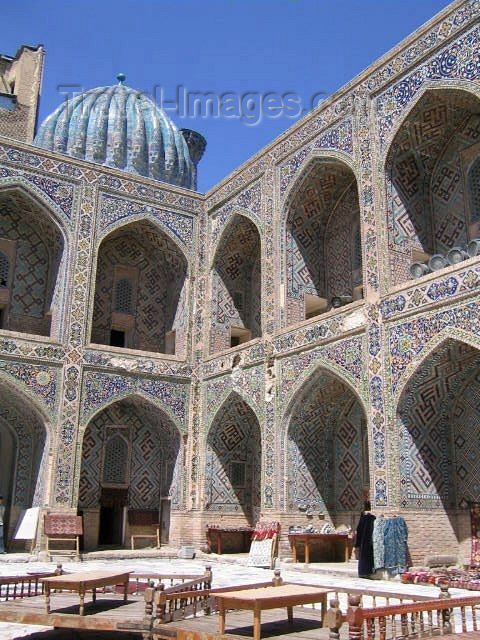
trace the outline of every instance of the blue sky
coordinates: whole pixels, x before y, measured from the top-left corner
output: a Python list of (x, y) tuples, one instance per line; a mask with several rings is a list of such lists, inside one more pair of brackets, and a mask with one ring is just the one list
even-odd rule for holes
[[(40, 113), (41, 121), (65, 99), (60, 91), (77, 91), (115, 83), (117, 73), (125, 72), (127, 85), (164, 98), (169, 114), (178, 126), (197, 130), (207, 138), (207, 149), (199, 167), (199, 191), (206, 191), (298, 120), (300, 110), (309, 110), (313, 95), (330, 95), (450, 3), (441, 0), (2, 0), (0, 7), (2, 22), (1, 54), (13, 55), (21, 44), (43, 44), (47, 50)], [(180, 95), (212, 92), (216, 115), (192, 117), (192, 96), (189, 103), (190, 116), (180, 117), (175, 106), (179, 84)], [(260, 104), (268, 107), (269, 111), (261, 117)]]

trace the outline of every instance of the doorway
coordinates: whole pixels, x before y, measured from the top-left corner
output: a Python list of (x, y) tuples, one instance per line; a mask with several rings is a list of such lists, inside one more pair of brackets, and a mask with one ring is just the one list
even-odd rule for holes
[(100, 508), (100, 516), (98, 546), (123, 546), (124, 534), (124, 508), (128, 503), (128, 489), (108, 488), (103, 487), (101, 491)]

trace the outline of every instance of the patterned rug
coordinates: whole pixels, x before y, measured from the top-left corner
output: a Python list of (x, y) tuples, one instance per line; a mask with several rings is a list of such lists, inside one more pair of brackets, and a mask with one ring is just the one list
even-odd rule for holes
[(473, 503), (470, 508), (471, 522), (471, 536), (472, 540), (471, 555), (471, 567), (480, 567), (480, 503)]

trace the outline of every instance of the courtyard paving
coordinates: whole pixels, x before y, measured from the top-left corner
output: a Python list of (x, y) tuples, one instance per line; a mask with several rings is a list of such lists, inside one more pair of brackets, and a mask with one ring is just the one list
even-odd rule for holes
[[(59, 558), (65, 571), (74, 572), (90, 570), (113, 569), (157, 573), (202, 573), (206, 565), (211, 565), (213, 573), (213, 587), (236, 585), (245, 583), (267, 581), (273, 577), (273, 570), (247, 566), (248, 554), (227, 555), (205, 554), (200, 553), (192, 560), (180, 559), (172, 556), (168, 558), (168, 550), (162, 550), (161, 554), (152, 550), (130, 552), (126, 550), (113, 552), (109, 551), (86, 554), (82, 562)], [(397, 579), (391, 580), (369, 580), (356, 577), (356, 562), (352, 561), (348, 563), (313, 563), (306, 565), (299, 563), (294, 565), (290, 562), (276, 562), (284, 580), (305, 584), (366, 589), (374, 589), (381, 592), (389, 592), (393, 591), (407, 595), (421, 594), (436, 597), (439, 591), (435, 586), (403, 584)], [(71, 638), (81, 640), (124, 640), (123, 634), (92, 633), (68, 631), (54, 631), (45, 627), (4, 623), (0, 622), (0, 640), (13, 640), (19, 638), (26, 640), (62, 640)], [(0, 565), (0, 575), (14, 575), (37, 571), (45, 571), (54, 569), (57, 563), (41, 561), (32, 555), (21, 553), (3, 555)], [(466, 592), (458, 589), (451, 589), (452, 595)], [(342, 610), (346, 610), (346, 597), (340, 604)], [(134, 636), (124, 636), (126, 640)]]

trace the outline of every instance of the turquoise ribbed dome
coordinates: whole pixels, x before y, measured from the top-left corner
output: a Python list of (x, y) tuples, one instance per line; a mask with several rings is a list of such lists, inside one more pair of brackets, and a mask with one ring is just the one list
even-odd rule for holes
[[(165, 113), (147, 95), (119, 83), (118, 85), (95, 88), (75, 97), (59, 106), (41, 125), (34, 141), (34, 145), (56, 152), (152, 178), (192, 189), (196, 189), (196, 165), (203, 153), (206, 143), (200, 134), (187, 130), (179, 130)], [(119, 79), (123, 80), (125, 76), (119, 75)]]

